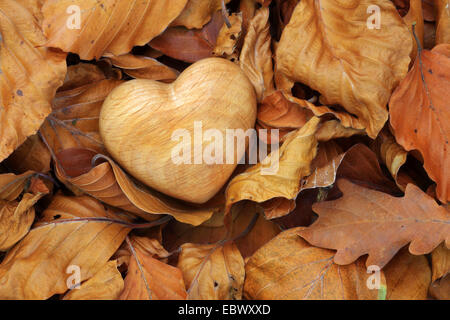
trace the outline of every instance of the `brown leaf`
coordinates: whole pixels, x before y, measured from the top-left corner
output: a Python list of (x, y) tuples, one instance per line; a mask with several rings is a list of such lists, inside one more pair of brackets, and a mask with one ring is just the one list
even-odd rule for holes
[(155, 59), (150, 57), (144, 56), (138, 56), (130, 54), (127, 54), (119, 56), (115, 56), (111, 54), (105, 54), (104, 56), (108, 58), (114, 66), (123, 69), (126, 74), (134, 78), (140, 79), (161, 80), (168, 81), (177, 79), (179, 72), (161, 63)]
[(387, 288), (386, 300), (426, 300), (428, 295), (428, 289), (431, 282), (431, 271), (426, 257), (411, 255), (405, 247), (383, 268), (384, 273), (386, 278)]
[[(300, 228), (294, 228), (280, 234), (260, 249), (250, 258), (245, 267), (246, 275), (244, 290), (245, 297), (249, 299), (288, 300), (369, 300), (376, 300), (378, 296), (378, 290), (369, 290), (366, 284), (369, 276), (366, 271), (363, 260), (360, 259), (350, 265), (342, 266), (333, 263), (334, 251), (312, 247), (299, 237)], [(380, 279), (384, 284), (384, 277), (381, 272)]]
[(442, 244), (435, 249), (434, 249), (431, 255), (432, 269), (432, 280), (433, 282), (440, 278), (444, 277), (450, 273), (450, 250), (445, 247), (444, 244)]
[(412, 33), (412, 25), (414, 25), (414, 29), (417, 36), (422, 47), (424, 43), (424, 23), (422, 6), (423, 0), (409, 0), (409, 10), (407, 14), (402, 18), (411, 30), (411, 35), (413, 42), (413, 49), (410, 54), (411, 62), (414, 62), (414, 60), (417, 55), (417, 44)]
[(181, 246), (181, 251), (178, 262), (178, 266), (182, 271), (188, 290), (188, 299), (217, 300), (237, 300), (241, 299), (245, 273), (244, 268), (244, 261), (236, 245), (232, 242), (227, 242), (223, 244), (201, 245), (187, 243)]
[(51, 155), (48, 149), (37, 134), (35, 134), (27, 138), (24, 143), (17, 148), (4, 162), (11, 169), (16, 172), (21, 172), (32, 171), (45, 173), (50, 171)]
[[(292, 81), (302, 82), (323, 95), (327, 105), (339, 104), (343, 106), (355, 123), (342, 124), (358, 129), (365, 128), (370, 137), (375, 138), (388, 118), (386, 106), (392, 90), (406, 74), (410, 60), (409, 55), (412, 48), (412, 41), (408, 30), (390, 1), (384, 0), (354, 0), (344, 3), (337, 1), (318, 2), (311, 0), (299, 2), (295, 9), (289, 23), (284, 30), (277, 51), (277, 68)], [(369, 29), (367, 25), (368, 19), (367, 8), (371, 5), (378, 5), (383, 15), (379, 29)], [(355, 45), (355, 38), (359, 39)]]
[(421, 51), (411, 70), (394, 92), (389, 103), (391, 117), (390, 122), (394, 130), (397, 142), (408, 151), (415, 149), (419, 150), (424, 159), (424, 167), (430, 178), (437, 183), (437, 195), (440, 201), (444, 203), (450, 200), (450, 150), (448, 145), (450, 137), (450, 110), (447, 105), (450, 100), (450, 45), (440, 45), (431, 51), (425, 50)]
[(134, 251), (134, 256), (130, 258), (130, 263), (125, 281), (125, 288), (120, 297), (121, 300), (186, 300), (186, 295), (185, 287), (181, 271), (179, 269), (161, 262), (155, 259), (143, 252), (137, 247)]
[(223, 1), (226, 5), (230, 0), (188, 0), (188, 2), (183, 10), (179, 16), (172, 22), (171, 26), (183, 26), (189, 29), (201, 29), (204, 25), (210, 21), (214, 13), (221, 9), (221, 2)]
[(12, 173), (0, 174), (0, 200), (12, 201), (16, 199), (22, 192), (32, 176), (34, 175), (34, 171), (28, 171), (20, 175), (16, 175)]
[(94, 276), (76, 288), (72, 290), (63, 297), (63, 300), (117, 300), (124, 288), (124, 282), (120, 273), (117, 268), (117, 261), (113, 260), (104, 265)]
[(212, 56), (217, 40), (218, 35), (224, 23), (223, 15), (219, 12), (214, 14), (210, 22), (205, 25), (202, 29), (196, 29), (190, 30), (184, 27), (169, 27), (164, 33), (152, 40), (149, 44), (151, 47), (161, 52), (170, 57), (190, 63)]
[(450, 276), (446, 276), (446, 277), (432, 283), (430, 287), (430, 295), (435, 298), (437, 299), (444, 300), (450, 300)]
[(43, 47), (46, 40), (38, 26), (39, 17), (34, 15), (39, 12), (40, 2), (36, 0), (32, 1), (20, 0), (5, 0), (0, 3), (0, 59), (1, 63), (0, 80), (0, 162), (8, 156), (31, 135), (35, 134), (44, 120), (51, 111), (51, 102), (58, 87), (62, 85), (66, 71), (66, 54)]
[[(99, 59), (105, 52), (120, 55), (130, 52), (133, 46), (140, 46), (144, 45), (164, 31), (167, 27), (181, 12), (188, 0), (175, 0), (168, 2), (164, 0), (146, 0), (140, 1), (118, 0), (109, 1), (105, 0), (47, 0), (42, 8), (42, 12), (44, 16), (43, 27), (44, 32), (48, 39), (46, 46), (59, 48), (66, 52), (76, 53), (84, 60)], [(80, 17), (78, 27), (75, 17), (77, 10), (72, 10), (71, 15), (66, 12), (73, 5), (78, 6)], [(73, 28), (68, 28), (69, 24), (73, 24)]]
[(65, 91), (59, 91), (56, 95), (53, 101), (53, 111), (40, 129), (40, 134), (46, 144), (52, 151), (54, 155), (66, 149), (73, 148), (87, 148), (101, 153), (106, 152), (99, 133), (99, 115), (104, 100), (113, 89), (122, 83), (122, 81), (105, 79), (87, 84)]
[(269, 9), (265, 7), (261, 7), (256, 13), (254, 17), (250, 22), (241, 52), (240, 57), (240, 66), (252, 83), (255, 89), (257, 95), (258, 101), (262, 101), (265, 97), (274, 91), (273, 74), (271, 43), (271, 38), (269, 30)]
[[(284, 143), (277, 152), (273, 152), (262, 162), (251, 167), (243, 173), (236, 176), (229, 182), (226, 192), (226, 205), (228, 212), (232, 204), (242, 200), (251, 200), (257, 202), (262, 202), (273, 198), (280, 197), (294, 200), (300, 190), (300, 179), (310, 174), (310, 165), (316, 154), (317, 142), (315, 135), (319, 122), (319, 118), (313, 117), (300, 129), (290, 134)], [(262, 170), (267, 170), (266, 175)]]
[(35, 194), (25, 193), (20, 201), (9, 201), (0, 200), (0, 251), (6, 251), (22, 239), (28, 232), (35, 218), (34, 204), (45, 194), (39, 193)]
[(117, 216), (105, 210), (99, 202), (89, 197), (68, 197), (57, 195), (47, 209), (43, 212), (43, 216), (39, 223), (25, 237), (20, 243), (10, 250), (0, 265), (0, 299), (47, 299), (56, 294), (63, 294), (73, 285), (78, 285), (69, 281), (73, 271), (71, 267), (80, 267), (80, 281), (88, 280), (101, 270), (123, 241), (130, 229), (121, 224), (112, 222), (111, 218), (117, 220)]
[(344, 265), (352, 262), (362, 255), (369, 254), (367, 265), (376, 265), (382, 268), (387, 264), (400, 248), (410, 243), (409, 250), (412, 254), (418, 255), (430, 253), (434, 249), (444, 240), (450, 248), (450, 237), (449, 216), (448, 212), (431, 198), (414, 185), (410, 184), (406, 187), (405, 196), (400, 199), (381, 192), (360, 187), (345, 180), (339, 180), (338, 185), (344, 196), (337, 200), (318, 203), (313, 206), (314, 211), (319, 214), (318, 220), (310, 227), (300, 232), (300, 235), (313, 245), (338, 250), (334, 259), (336, 263)]
[(436, 33), (436, 44), (450, 44), (450, 15), (449, 0), (434, 0), (436, 11), (437, 20)]
[(85, 149), (67, 149), (57, 154), (57, 161), (55, 171), (58, 179), (75, 187), (79, 190), (92, 196), (108, 204), (133, 213), (149, 221), (155, 220), (158, 217), (154, 215), (168, 214), (174, 216), (178, 221), (194, 225), (198, 225), (209, 219), (216, 208), (200, 208), (190, 207), (176, 200), (141, 185), (137, 186), (125, 172), (111, 159), (105, 156), (99, 155), (98, 159), (102, 158), (107, 161), (92, 167), (92, 162), (97, 153), (93, 151)]

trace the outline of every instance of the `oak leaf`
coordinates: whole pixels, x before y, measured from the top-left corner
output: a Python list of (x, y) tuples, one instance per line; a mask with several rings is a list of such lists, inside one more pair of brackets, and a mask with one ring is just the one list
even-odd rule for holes
[(444, 240), (450, 248), (450, 217), (446, 209), (440, 206), (430, 197), (413, 184), (407, 184), (404, 198), (397, 198), (381, 192), (361, 187), (346, 180), (338, 180), (338, 186), (345, 196), (337, 200), (317, 203), (313, 206), (313, 210), (318, 213), (319, 218), (312, 226), (298, 233), (310, 243), (316, 246), (338, 250), (333, 260), (339, 264), (343, 265), (351, 263), (364, 254), (368, 254), (367, 265), (377, 265), (382, 269), (402, 247), (410, 243), (409, 250), (412, 254), (419, 255), (430, 253), (434, 249)]

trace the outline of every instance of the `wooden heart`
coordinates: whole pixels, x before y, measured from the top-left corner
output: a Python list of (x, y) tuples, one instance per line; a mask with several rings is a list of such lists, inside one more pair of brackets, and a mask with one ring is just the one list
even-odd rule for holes
[[(254, 127), (256, 116), (256, 96), (252, 84), (238, 66), (227, 60), (218, 58), (208, 58), (195, 63), (188, 68), (171, 84), (167, 84), (151, 80), (131, 80), (114, 89), (104, 102), (100, 116), (100, 134), (108, 151), (115, 160), (134, 177), (149, 186), (170, 196), (194, 203), (203, 203), (209, 200), (221, 189), (232, 173), (239, 159), (244, 155), (240, 148), (233, 148), (235, 155), (234, 163), (226, 162), (226, 129), (241, 129), (246, 130)], [(204, 135), (202, 140), (197, 133), (207, 133), (210, 128), (222, 134), (223, 140), (221, 144), (223, 152), (222, 162), (218, 161), (221, 153), (211, 152), (215, 146), (220, 145), (219, 137), (207, 139)], [(202, 156), (206, 153), (218, 158), (213, 164)]]

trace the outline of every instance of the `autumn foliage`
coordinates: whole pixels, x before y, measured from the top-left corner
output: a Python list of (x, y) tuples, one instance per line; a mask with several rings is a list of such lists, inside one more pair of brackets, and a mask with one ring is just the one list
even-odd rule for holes
[[(239, 299), (450, 299), (450, 25), (449, 0), (169, 0), (0, 0), (0, 299), (132, 300)], [(268, 156), (253, 163), (173, 163), (173, 132), (185, 128), (191, 129), (201, 120), (204, 130), (256, 130), (258, 146), (265, 146)], [(252, 158), (248, 142), (236, 160)], [(274, 162), (278, 168), (269, 174), (261, 174)], [(372, 271), (377, 277), (375, 288), (371, 282)], [(198, 155), (194, 144), (192, 160)]]

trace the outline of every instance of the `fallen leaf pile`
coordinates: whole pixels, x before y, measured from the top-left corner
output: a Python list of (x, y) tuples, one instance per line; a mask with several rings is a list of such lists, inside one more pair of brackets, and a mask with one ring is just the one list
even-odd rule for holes
[[(0, 299), (131, 300), (331, 299), (346, 300), (450, 299), (450, 0), (419, 1), (355, 0), (0, 0)], [(205, 121), (207, 128), (257, 129), (256, 141), (267, 150), (266, 157), (251, 163), (209, 165), (186, 167), (170, 164), (169, 144), (159, 143), (184, 121)], [(173, 118), (178, 109), (189, 107), (188, 114)], [(275, 162), (278, 168), (269, 174), (261, 174)], [(151, 115), (139, 108), (143, 104), (152, 108)], [(252, 158), (247, 144), (243, 159)]]

